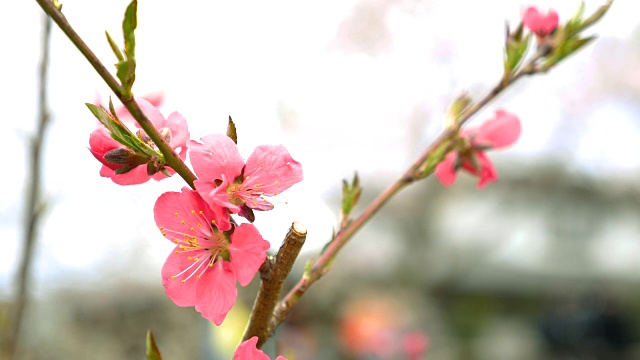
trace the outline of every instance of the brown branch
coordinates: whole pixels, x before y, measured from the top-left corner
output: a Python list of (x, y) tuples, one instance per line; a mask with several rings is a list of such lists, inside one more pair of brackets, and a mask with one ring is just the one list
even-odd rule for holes
[(44, 207), (41, 197), (41, 178), (42, 148), (44, 143), (45, 133), (50, 120), (50, 115), (48, 107), (47, 91), (50, 45), (51, 21), (47, 16), (43, 16), (43, 24), (40, 62), (38, 72), (38, 103), (37, 123), (35, 133), (29, 140), (30, 162), (28, 177), (29, 181), (26, 191), (26, 202), (24, 212), (24, 228), (23, 249), (18, 270), (16, 275), (17, 291), (14, 306), (10, 337), (7, 348), (8, 352), (8, 358), (17, 358), (24, 319), (24, 314), (29, 302), (29, 290), (30, 286), (33, 255), (36, 244), (37, 236), (36, 232), (40, 223)]
[(254, 336), (259, 336), (257, 347), (261, 347), (264, 342), (274, 333), (275, 328), (270, 321), (273, 315), (273, 311), (280, 295), (286, 279), (306, 239), (307, 231), (305, 227), (299, 222), (294, 222), (290, 228), (273, 262), (268, 257), (260, 270), (261, 282), (260, 288), (255, 300), (251, 315), (242, 341), (244, 341)]
[(85, 57), (104, 81), (136, 120), (140, 126), (156, 145), (165, 158), (166, 163), (173, 169), (194, 189), (193, 181), (197, 178), (195, 176), (182, 160), (178, 156), (163, 137), (148, 119), (142, 111), (132, 95), (125, 95), (119, 83), (111, 74), (75, 31), (58, 8), (49, 0), (35, 0), (40, 6), (51, 18)]

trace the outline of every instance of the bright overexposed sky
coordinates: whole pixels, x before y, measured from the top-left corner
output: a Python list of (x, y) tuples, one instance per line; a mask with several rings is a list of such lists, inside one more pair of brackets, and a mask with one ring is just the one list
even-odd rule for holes
[[(187, 119), (193, 140), (213, 132), (224, 132), (228, 114), (237, 122), (240, 151), (246, 158), (257, 145), (282, 142), (303, 166), (305, 180), (280, 196), (272, 213), (258, 213), (257, 227), (276, 248), (293, 220), (302, 221), (310, 231), (306, 250), (316, 248), (329, 238), (337, 207), (324, 201), (338, 193), (341, 179), (357, 170), (366, 178), (380, 177), (389, 181), (399, 174), (440, 129), (441, 116), (448, 102), (464, 89), (479, 95), (500, 77), (504, 20), (515, 22), (525, 4), (509, 0), (481, 1), (445, 1), (391, 0), (302, 2), (294, 0), (225, 2), (140, 1), (137, 36), (138, 71), (134, 91), (139, 95), (162, 90), (166, 98), (163, 114), (178, 111)], [(53, 115), (45, 150), (44, 185), (48, 209), (41, 229), (34, 273), (39, 286), (68, 286), (69, 281), (90, 283), (94, 277), (113, 275), (111, 267), (131, 271), (131, 276), (158, 276), (161, 264), (172, 246), (161, 237), (153, 221), (152, 206), (162, 192), (180, 189), (184, 184), (179, 177), (140, 186), (120, 187), (98, 176), (99, 164), (87, 150), (89, 134), (96, 125), (83, 103), (110, 96), (108, 88), (54, 24), (51, 55), (50, 104)], [(4, 169), (0, 207), (0, 294), (6, 295), (13, 278), (22, 239), (21, 223), (26, 175), (26, 141), (35, 124), (36, 72), (39, 57), (41, 12), (35, 1), (16, 1), (5, 4), (0, 15), (0, 106), (2, 110)], [(524, 129), (523, 137), (511, 152), (516, 156), (537, 156), (551, 153), (554, 129), (562, 125), (563, 114), (558, 108), (579, 89), (570, 87), (584, 77), (587, 62), (595, 48), (590, 46), (549, 75), (526, 81), (497, 103), (522, 117)], [(586, 118), (585, 135), (579, 140), (575, 158), (585, 162), (638, 170), (640, 158), (620, 141), (603, 152), (597, 147), (603, 140), (615, 144), (622, 132), (629, 144), (639, 136), (638, 121), (632, 121), (633, 110), (612, 100)], [(63, 0), (66, 18), (108, 67), (115, 62), (103, 35), (106, 29), (118, 40), (126, 1)], [(640, 7), (636, 1), (617, 0), (606, 18), (591, 30), (606, 38), (627, 39), (637, 27)], [(540, 7), (555, 6), (564, 20), (573, 14), (580, 1), (535, 1)], [(374, 29), (360, 41), (369, 45), (359, 49), (357, 24), (363, 22)], [(587, 1), (587, 13), (605, 1)], [(481, 118), (489, 115), (496, 106), (490, 106)], [(608, 123), (597, 121), (606, 115)]]

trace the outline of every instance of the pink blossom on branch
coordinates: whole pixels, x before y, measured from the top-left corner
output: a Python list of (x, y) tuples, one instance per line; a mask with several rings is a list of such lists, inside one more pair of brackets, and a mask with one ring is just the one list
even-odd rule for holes
[[(269, 356), (262, 351), (256, 348), (258, 338), (259, 337), (255, 336), (250, 339), (245, 341), (239, 345), (234, 354), (233, 360), (270, 360)], [(275, 360), (288, 360), (282, 356), (278, 356)]]
[(168, 192), (161, 195), (154, 206), (154, 215), (156, 223), (163, 235), (177, 245), (168, 257), (162, 269), (162, 282), (168, 296), (176, 305), (184, 307), (193, 306), (205, 318), (220, 326), (235, 302), (237, 295), (236, 280), (244, 287), (250, 282), (266, 258), (266, 251), (270, 244), (262, 238), (255, 226), (248, 224), (243, 224), (235, 228), (231, 234), (221, 231), (216, 225), (219, 221), (218, 213), (209, 206), (198, 193), (185, 187), (181, 192)]
[(497, 110), (494, 117), (478, 127), (463, 128), (460, 135), (464, 142), (462, 147), (449, 153), (443, 161), (436, 167), (435, 174), (444, 186), (451, 186), (457, 178), (457, 172), (460, 168), (475, 176), (480, 177), (477, 186), (480, 189), (499, 178), (492, 162), (485, 154), (486, 150), (503, 148), (512, 145), (519, 138), (521, 131), (521, 123), (517, 116), (504, 110)]
[(245, 162), (241, 156), (235, 143), (227, 136), (220, 134), (214, 134), (201, 138), (202, 143), (190, 141), (190, 157), (193, 168), (198, 178), (194, 183), (196, 189), (205, 200), (211, 205), (227, 209), (224, 213), (219, 225), (223, 230), (228, 226), (229, 218), (228, 212), (237, 213), (252, 221), (250, 214), (252, 210), (271, 210), (274, 206), (263, 197), (277, 195), (303, 179), (302, 169), (300, 163), (294, 160), (282, 145), (264, 145), (257, 147)]
[[(150, 174), (146, 166), (139, 166), (149, 164), (156, 166), (157, 160), (137, 153), (114, 140), (107, 129), (100, 123), (97, 128), (90, 136), (90, 151), (103, 165), (100, 171), (101, 177), (107, 177), (117, 184), (126, 185), (141, 184), (152, 178), (158, 181), (168, 177), (160, 171)], [(189, 138), (189, 133), (186, 121), (178, 112), (171, 113), (166, 119), (155, 106), (143, 99), (136, 99), (142, 111), (169, 143), (172, 148), (177, 152), (180, 159), (185, 160), (187, 151), (186, 143)], [(157, 149), (146, 133), (140, 128), (137, 133), (138, 138), (150, 145), (153, 149)], [(173, 175), (174, 171), (160, 163), (161, 168)], [(115, 156), (120, 160), (114, 160)], [(135, 124), (139, 129), (139, 124)]]
[(557, 12), (551, 8), (546, 15), (542, 13), (535, 7), (531, 6), (526, 8), (522, 16), (522, 22), (524, 26), (537, 35), (543, 37), (550, 34), (558, 27), (559, 19)]

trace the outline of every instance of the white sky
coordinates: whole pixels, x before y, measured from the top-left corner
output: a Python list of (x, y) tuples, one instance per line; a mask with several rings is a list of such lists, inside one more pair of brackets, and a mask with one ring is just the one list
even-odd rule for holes
[[(516, 20), (524, 4), (513, 1), (370, 1), (373, 7), (390, 7), (385, 27), (392, 42), (375, 56), (345, 50), (335, 38), (341, 23), (352, 14), (356, 1), (302, 2), (298, 1), (188, 2), (157, 0), (140, 2), (137, 41), (138, 72), (134, 90), (138, 95), (161, 90), (166, 96), (163, 114), (178, 110), (187, 119), (193, 139), (225, 129), (228, 114), (235, 118), (241, 151), (246, 158), (255, 146), (265, 143), (282, 143), (303, 166), (305, 181), (285, 193), (273, 212), (257, 214), (259, 231), (277, 247), (292, 220), (301, 220), (309, 230), (308, 250), (328, 239), (335, 217), (322, 200), (338, 192), (341, 180), (357, 170), (364, 176), (375, 175), (392, 181), (440, 129), (439, 119), (448, 101), (462, 89), (478, 95), (500, 77), (504, 19)], [(97, 275), (119, 274), (109, 268), (126, 267), (134, 277), (157, 276), (171, 245), (160, 236), (153, 221), (152, 205), (162, 192), (183, 187), (180, 177), (141, 186), (120, 187), (98, 176), (99, 165), (86, 148), (95, 122), (83, 104), (98, 95), (110, 96), (107, 88), (63, 34), (53, 26), (50, 94), (53, 122), (47, 135), (45, 185), (50, 208), (42, 228), (36, 261), (36, 277), (41, 286), (66, 286), (70, 279), (87, 284)], [(40, 11), (35, 1), (15, 1), (4, 4), (0, 17), (1, 72), (0, 107), (3, 111), (5, 174), (1, 179), (0, 226), (0, 294), (5, 293), (12, 281), (20, 248), (26, 160), (25, 140), (35, 124), (36, 72), (40, 46)], [(593, 47), (589, 47), (549, 75), (518, 86), (519, 94), (504, 97), (498, 104), (519, 114), (524, 123), (524, 135), (511, 154), (531, 156), (548, 153), (554, 127), (562, 123), (562, 102), (570, 84), (581, 78)], [(635, 152), (620, 144), (599, 152), (599, 142), (616, 144), (622, 128), (629, 144), (638, 138), (638, 121), (632, 122), (632, 110), (612, 101), (599, 110), (617, 124), (598, 122), (598, 112), (586, 120), (589, 128), (579, 142), (575, 158), (637, 171), (640, 161)], [(118, 40), (126, 1), (63, 0), (65, 16), (107, 66), (115, 61), (103, 36), (106, 29)], [(594, 30), (603, 37), (628, 38), (638, 24), (639, 3), (629, 0), (617, 0), (608, 16)], [(579, 1), (537, 1), (536, 5), (557, 7), (562, 20), (572, 15)], [(589, 12), (605, 1), (587, 1)], [(286, 113), (287, 128), (283, 129), (278, 114)], [(411, 126), (425, 129), (420, 133), (412, 133)]]

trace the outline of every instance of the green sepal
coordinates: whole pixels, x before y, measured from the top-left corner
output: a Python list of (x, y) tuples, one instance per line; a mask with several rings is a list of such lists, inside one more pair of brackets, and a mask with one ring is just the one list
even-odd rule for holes
[(228, 124), (227, 128), (226, 135), (230, 138), (237, 144), (237, 132), (236, 127), (230, 115), (228, 118)]
[(418, 169), (417, 178), (420, 179), (424, 178), (430, 175), (435, 169), (439, 163), (443, 161), (448, 153), (453, 149), (454, 145), (453, 141), (444, 141), (432, 152), (422, 166)]
[(152, 333), (149, 329), (146, 336), (146, 359), (149, 360), (162, 360), (162, 357)]
[(359, 183), (359, 178), (356, 172), (350, 184), (347, 180), (343, 180), (340, 219), (341, 226), (345, 226), (351, 212), (358, 202), (360, 198), (362, 192), (362, 188)]
[(109, 44), (114, 54), (118, 60), (118, 64), (119, 63), (124, 61), (124, 56), (118, 46), (110, 35), (106, 30), (105, 32), (106, 36)]

